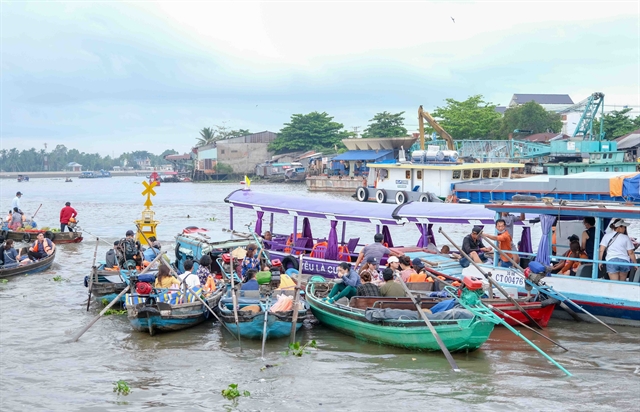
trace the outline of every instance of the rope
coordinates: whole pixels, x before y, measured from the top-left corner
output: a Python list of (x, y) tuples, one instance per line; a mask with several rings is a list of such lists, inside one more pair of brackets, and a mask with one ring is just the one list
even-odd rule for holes
[(113, 242), (109, 242), (105, 240), (101, 237), (94, 234), (78, 226), (75, 227), (80, 231), (86, 233), (96, 238), (99, 242), (101, 241), (108, 245), (112, 247), (113, 246)]

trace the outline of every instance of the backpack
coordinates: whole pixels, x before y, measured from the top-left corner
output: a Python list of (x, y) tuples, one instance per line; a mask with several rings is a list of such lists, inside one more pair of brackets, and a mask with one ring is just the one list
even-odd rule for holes
[(120, 259), (129, 260), (138, 254), (139, 250), (136, 241), (128, 238), (123, 238), (118, 246), (118, 250), (115, 251), (119, 256)]

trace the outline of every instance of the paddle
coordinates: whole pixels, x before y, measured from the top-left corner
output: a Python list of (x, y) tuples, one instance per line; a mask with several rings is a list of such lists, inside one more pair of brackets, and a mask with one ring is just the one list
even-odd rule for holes
[(299, 309), (298, 305), (300, 292), (300, 288), (303, 266), (303, 256), (301, 253), (300, 258), (299, 267), (300, 269), (296, 281), (295, 293), (293, 303), (293, 310), (291, 331), (290, 333), (291, 339), (291, 343), (295, 343), (295, 339), (297, 322)]
[(497, 288), (522, 314), (535, 326), (539, 329), (543, 329), (512, 297), (479, 266), (473, 260), (470, 256), (459, 247), (456, 244), (440, 227), (438, 231), (457, 249), (458, 249), (463, 256), (468, 259), (471, 264), (487, 279), (492, 286)]
[(34, 214), (33, 216), (32, 214), (31, 220), (33, 220), (37, 214), (40, 209), (42, 205), (41, 203), (40, 205)]
[(268, 293), (264, 313), (263, 330), (262, 343), (261, 358), (264, 359), (264, 354), (267, 335), (267, 326), (268, 314), (270, 307), (270, 303), (271, 295), (269, 294)]
[(97, 237), (96, 242), (96, 246), (94, 250), (94, 253), (92, 267), (92, 271), (91, 276), (89, 282), (89, 292), (86, 311), (89, 311), (90, 304), (91, 300), (92, 290), (92, 286), (94, 278), (95, 277), (97, 276), (97, 268), (95, 264), (96, 263), (98, 244), (99, 246), (99, 240)]
[(234, 319), (237, 331), (237, 338), (239, 342), (240, 350), (242, 351), (240, 334), (238, 316), (238, 311), (237, 313), (238, 308), (236, 291), (235, 286), (235, 278), (236, 274), (232, 267), (231, 274), (231, 282), (232, 290), (231, 288), (232, 299), (233, 311)]
[[(109, 309), (130, 289), (130, 285), (127, 285), (123, 291), (115, 298), (94, 318), (90, 321), (88, 325), (83, 328), (77, 335), (72, 338), (72, 342), (77, 342), (80, 337), (94, 324), (101, 318), (104, 314)], [(150, 268), (151, 264), (142, 270), (139, 275), (146, 273)], [(162, 254), (158, 254), (152, 263), (156, 262), (163, 254), (167, 254), (164, 251)]]
[(435, 329), (428, 318), (423, 311), (421, 307), (416, 300), (415, 297), (408, 288), (400, 276), (396, 275), (396, 278), (399, 284), (401, 284), (406, 294), (408, 295), (415, 306), (418, 312), (426, 324), (436, 340), (441, 350), (444, 354), (454, 372), (459, 372), (461, 371), (457, 365), (451, 354), (443, 342)]
[[(536, 284), (534, 282), (530, 282), (523, 274), (514, 271), (515, 274), (525, 279), (525, 282), (528, 282), (538, 290), (548, 294), (556, 294), (561, 297), (568, 302), (572, 304), (582, 310), (585, 314), (589, 316), (613, 332), (618, 333), (617, 331), (590, 313), (581, 306), (577, 304), (556, 290), (552, 290), (551, 292), (546, 292), (547, 288), (541, 288)], [(517, 263), (507, 254), (501, 250), (495, 247), (495, 246), (491, 241), (487, 239), (489, 244), (497, 250), (500, 254), (504, 256), (518, 269), (522, 272), (524, 272), (523, 268)], [(563, 302), (561, 302), (561, 306), (570, 314), (575, 314), (574, 318), (578, 316)]]
[(501, 310), (489, 304), (486, 306), (505, 317), (507, 317), (512, 320), (516, 322), (520, 325), (523, 326), (547, 340), (555, 344), (560, 347), (566, 351), (570, 351), (569, 350), (555, 341), (538, 331), (521, 322), (515, 318)]

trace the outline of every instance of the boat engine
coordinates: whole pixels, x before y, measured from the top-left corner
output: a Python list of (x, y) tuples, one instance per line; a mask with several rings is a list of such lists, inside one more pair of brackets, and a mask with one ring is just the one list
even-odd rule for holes
[(78, 222), (76, 218), (71, 217), (68, 222), (67, 226), (71, 231), (75, 232), (75, 227), (76, 227)]

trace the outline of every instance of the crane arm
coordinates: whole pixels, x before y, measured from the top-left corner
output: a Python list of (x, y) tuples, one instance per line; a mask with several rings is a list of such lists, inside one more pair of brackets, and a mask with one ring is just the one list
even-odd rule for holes
[(424, 111), (422, 106), (420, 106), (418, 112), (419, 127), (420, 137), (421, 150), (424, 150), (424, 124), (423, 119), (427, 121), (432, 128), (447, 142), (447, 146), (449, 150), (455, 150), (454, 142), (453, 139), (439, 124), (428, 112)]

